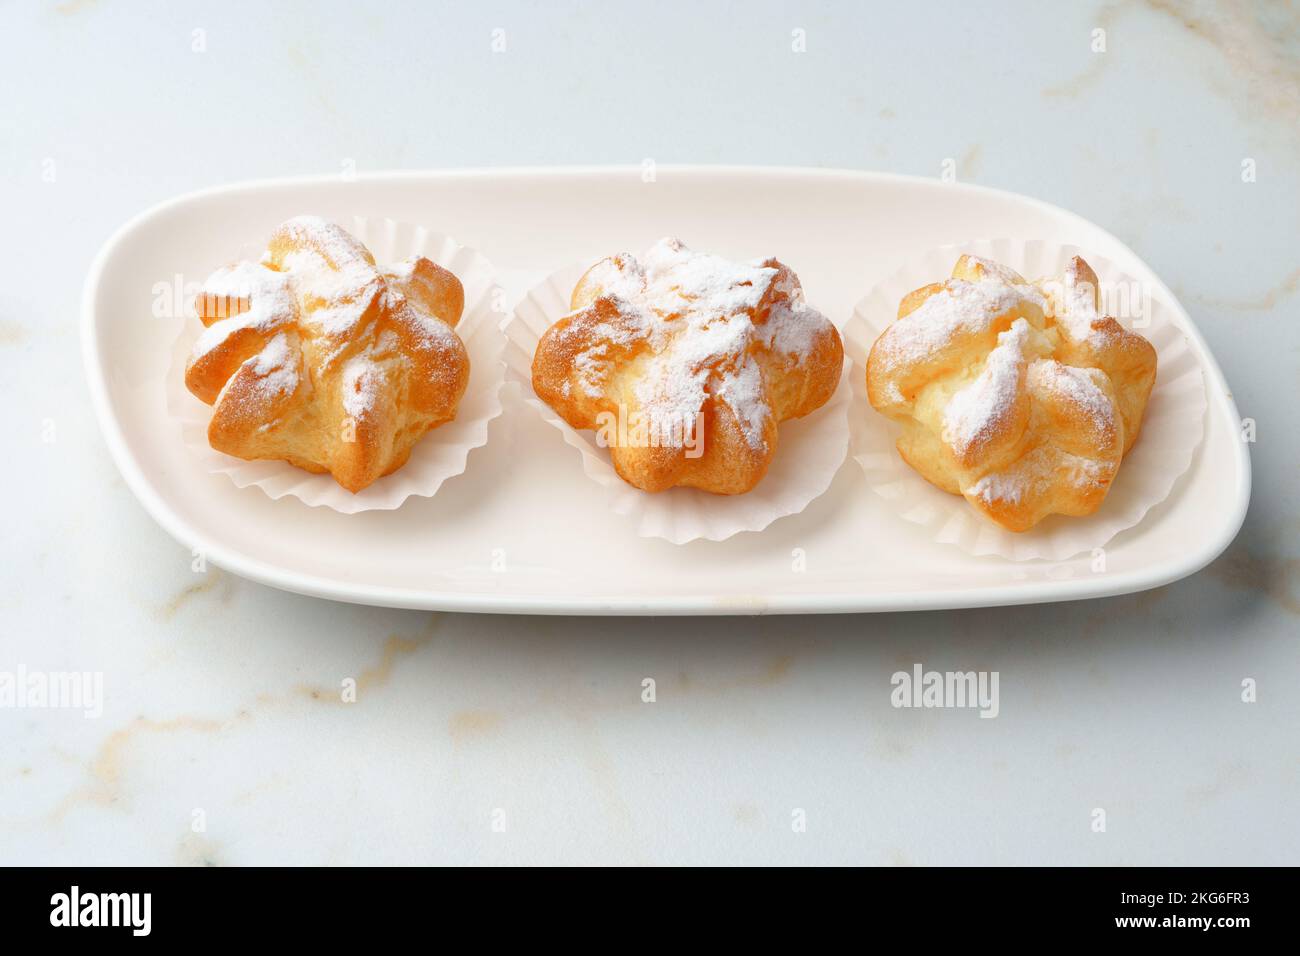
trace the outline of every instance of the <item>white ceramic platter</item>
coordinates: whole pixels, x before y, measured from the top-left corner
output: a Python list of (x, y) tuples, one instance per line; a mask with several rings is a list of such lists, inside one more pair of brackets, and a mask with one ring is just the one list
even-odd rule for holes
[[(980, 187), (860, 172), (747, 168), (660, 167), (649, 183), (639, 167), (420, 172), (252, 183), (185, 196), (151, 209), (123, 227), (103, 248), (86, 281), (83, 322), (84, 353), (91, 390), (109, 447), (129, 486), (164, 529), (220, 567), (269, 585), (327, 598), (381, 605), (465, 611), (606, 614), (709, 614), (872, 611), (969, 607), (1080, 599), (1142, 590), (1191, 574), (1216, 557), (1237, 533), (1248, 505), (1251, 472), (1237, 412), (1216, 362), (1184, 310), (1147, 266), (1113, 236), (1073, 214), (1031, 199)], [(973, 557), (890, 513), (848, 458), (825, 496), (761, 532), (679, 546), (637, 536), (633, 525), (596, 500), (577, 453), (509, 388), (486, 447), (471, 453), (465, 474), (448, 481), (433, 499), (412, 499), (396, 511), (345, 515), (237, 487), (193, 462), (168, 414), (163, 385), (180, 318), (154, 316), (159, 284), (201, 280), (214, 267), (259, 244), (279, 221), (303, 212), (347, 223), (356, 215), (414, 221), (479, 248), (495, 265), (509, 305), (554, 269), (675, 234), (693, 246), (742, 260), (776, 253), (798, 273), (811, 301), (841, 326), (874, 282), (933, 246), (987, 236), (1038, 238), (1077, 245), (1113, 260), (1166, 298), (1204, 368), (1209, 405), (1204, 442), (1169, 498), (1106, 546), (1104, 570), (1091, 554), (1058, 564)]]

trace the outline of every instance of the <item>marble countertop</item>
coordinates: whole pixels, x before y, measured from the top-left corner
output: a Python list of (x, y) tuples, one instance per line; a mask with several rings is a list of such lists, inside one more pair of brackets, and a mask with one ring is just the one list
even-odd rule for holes
[[(0, 349), (5, 395), (0, 677), (73, 671), (102, 675), (98, 713), (0, 702), (0, 864), (21, 863), (949, 863), (1280, 864), (1300, 860), (1300, 470), (1294, 413), (1300, 398), (1300, 13), (1283, 3), (944, 4), (920, 16), (908, 5), (799, 2), (732, 4), (499, 3), (323, 10), (321, 6), (67, 2), (13, 7), (0, 40), (0, 210)], [(643, 162), (829, 166), (941, 176), (1019, 191), (1074, 210), (1119, 235), (1163, 276), (1205, 334), (1256, 433), (1252, 506), (1236, 543), (1204, 572), (1161, 589), (1097, 602), (956, 612), (798, 618), (630, 620), (451, 615), (345, 606), (279, 592), (213, 569), (195, 579), (189, 550), (156, 527), (121, 481), (100, 435), (83, 376), (78, 330), (80, 288), (93, 254), (116, 226), (143, 208), (183, 191), (252, 178), (389, 169)], [(999, 672), (999, 716), (891, 707), (891, 674), (912, 668)]]

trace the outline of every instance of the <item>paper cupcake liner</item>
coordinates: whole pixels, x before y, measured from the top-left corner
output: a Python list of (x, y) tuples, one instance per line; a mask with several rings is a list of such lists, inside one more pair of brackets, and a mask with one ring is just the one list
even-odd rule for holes
[(1060, 275), (1071, 257), (1081, 254), (1097, 274), (1100, 289), (1143, 287), (1106, 258), (1072, 246), (1044, 241), (997, 239), (942, 246), (913, 261), (880, 283), (858, 304), (845, 330), (845, 348), (853, 363), (852, 454), (862, 467), (870, 487), (907, 521), (925, 527), (935, 541), (955, 545), (975, 556), (995, 555), (1014, 561), (1037, 559), (1060, 561), (1104, 545), (1116, 535), (1138, 524), (1150, 509), (1168, 497), (1178, 479), (1186, 472), (1203, 437), (1207, 402), (1201, 366), (1172, 317), (1173, 310), (1162, 289), (1150, 288), (1142, 326), (1119, 316), (1121, 322), (1149, 340), (1158, 354), (1157, 375), (1137, 442), (1126, 457), (1099, 511), (1088, 517), (1051, 516), (1026, 533), (1010, 533), (978, 513), (961, 497), (935, 488), (902, 460), (894, 446), (902, 427), (874, 410), (866, 398), (865, 363), (874, 341), (895, 318), (899, 301), (906, 293), (949, 276), (956, 259), (965, 252), (1004, 263), (1029, 279)]
[(634, 520), (638, 536), (660, 538), (680, 545), (699, 539), (720, 541), (741, 532), (762, 530), (777, 519), (797, 513), (826, 491), (847, 455), (849, 432), (847, 414), (851, 396), (847, 364), (836, 390), (826, 405), (806, 417), (780, 423), (778, 447), (769, 471), (754, 489), (739, 495), (717, 495), (691, 488), (674, 488), (650, 495), (621, 480), (613, 467), (608, 450), (597, 443), (595, 432), (574, 429), (533, 392), (531, 373), (532, 360), (541, 335), (556, 321), (570, 312), (570, 294), (587, 266), (575, 265), (556, 272), (528, 292), (502, 326), (507, 338), (505, 353), (507, 380), (517, 384), (525, 401), (534, 407), (546, 422), (559, 430), (568, 444), (579, 451), (586, 476), (604, 488), (609, 508)]
[(247, 461), (212, 450), (206, 435), (212, 409), (192, 395), (184, 385), (185, 365), (203, 325), (191, 314), (175, 342), (166, 383), (168, 410), (180, 423), (183, 442), (207, 472), (227, 474), (238, 488), (256, 486), (274, 500), (290, 495), (313, 507), (326, 507), (344, 514), (399, 508), (410, 496), (433, 496), (445, 481), (465, 471), (470, 450), (486, 445), (489, 422), (503, 412), (499, 391), (505, 376), (502, 354), (504, 342), (498, 327), (502, 316), (495, 309), (501, 298), (491, 264), (482, 254), (445, 236), (415, 225), (387, 219), (374, 220), (356, 216), (350, 231), (369, 248), (380, 266), (421, 254), (454, 273), (464, 286), (466, 307), (455, 329), (468, 351), (471, 375), (454, 420), (432, 429), (415, 444), (406, 465), (355, 494), (341, 487), (329, 474), (314, 475), (281, 461)]

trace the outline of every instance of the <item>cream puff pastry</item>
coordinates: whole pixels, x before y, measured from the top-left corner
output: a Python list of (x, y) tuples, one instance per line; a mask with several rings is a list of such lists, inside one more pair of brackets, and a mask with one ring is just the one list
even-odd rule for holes
[(1150, 342), (1099, 313), (1098, 278), (1084, 260), (1075, 256), (1060, 277), (1029, 282), (1009, 268), (985, 259), (962, 255), (948, 280), (919, 288), (902, 299), (896, 320), (874, 343), (866, 369), (868, 396), (875, 409), (904, 426), (896, 447), (905, 461), (934, 485), (963, 497), (979, 512), (1010, 531), (1026, 531), (1051, 514), (1082, 516), (1095, 512), (1105, 498), (1124, 457), (1136, 441), (1156, 374), (1156, 353)]
[(369, 250), (342, 228), (318, 217), (301, 216), (277, 227), (260, 262), (244, 261), (218, 269), (205, 281), (195, 307), (205, 328), (194, 345), (185, 376), (188, 390), (214, 408), (207, 435), (213, 449), (244, 459), (280, 459), (313, 473), (329, 472), (341, 486), (355, 493), (402, 466), (423, 434), (454, 417), (469, 377), (468, 353), (454, 330), (465, 304), (459, 279), (427, 258), (416, 257), (380, 270)]
[(778, 450), (779, 422), (809, 414), (824, 405), (837, 387), (843, 360), (842, 340), (832, 323), (806, 303), (797, 276), (775, 258), (746, 265), (689, 250), (676, 239), (662, 239), (638, 259), (624, 253), (601, 260), (584, 274), (571, 293), (571, 311), (544, 332), (533, 358), (532, 379), (535, 392), (575, 429), (598, 429), (598, 439), (609, 446), (614, 468), (625, 481), (650, 493), (681, 485), (719, 494), (743, 494), (759, 484)]

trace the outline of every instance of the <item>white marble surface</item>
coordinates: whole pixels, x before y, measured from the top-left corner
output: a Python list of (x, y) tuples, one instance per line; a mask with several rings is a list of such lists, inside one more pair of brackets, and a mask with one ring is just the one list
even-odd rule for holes
[[(1296, 863), (1299, 856), (1300, 513), (1295, 408), (1300, 395), (1300, 58), (1297, 13), (1285, 4), (945, 4), (921, 13), (912, 4), (543, 4), (381, 5), (368, 12), (224, 2), (200, 5), (74, 1), (7, 6), (0, 41), (0, 354), (5, 378), (0, 671), (102, 671), (103, 716), (64, 709), (0, 709), (0, 862), (236, 864), (402, 862)], [(616, 620), (438, 615), (337, 605), (278, 592), (213, 570), (196, 577), (189, 552), (151, 522), (120, 480), (98, 432), (82, 375), (77, 321), (81, 283), (98, 245), (129, 215), (181, 191), (248, 178), (386, 168), (636, 162), (817, 164), (937, 176), (951, 157), (960, 179), (1021, 191), (1070, 208), (1114, 231), (1168, 280), (1214, 348), (1244, 415), (1258, 421), (1253, 504), (1237, 543), (1204, 573), (1154, 592), (1089, 603), (953, 613), (719, 620)], [(892, 709), (889, 675), (912, 666), (999, 671), (1001, 715)], [(657, 703), (641, 703), (642, 678), (657, 679)], [(338, 686), (356, 678), (358, 702), (340, 703)], [(1242, 679), (1257, 681), (1258, 702), (1241, 702)], [(791, 52), (792, 30), (806, 30), (806, 53)], [(1106, 30), (1106, 53), (1089, 49), (1096, 28)], [(1096, 807), (1107, 811), (1106, 833), (1090, 828)], [(506, 52), (492, 53), (493, 29), (505, 29)], [(806, 811), (806, 833), (791, 828), (795, 808)]]

